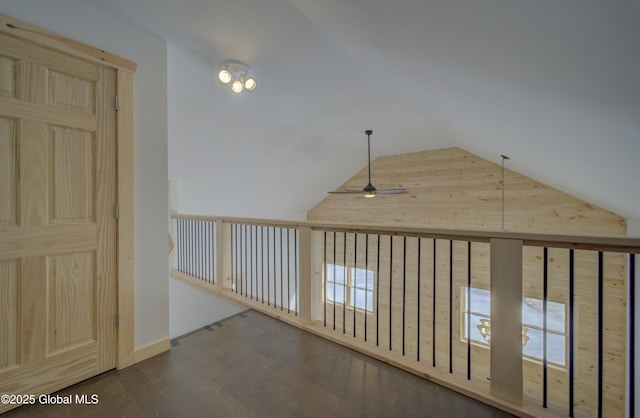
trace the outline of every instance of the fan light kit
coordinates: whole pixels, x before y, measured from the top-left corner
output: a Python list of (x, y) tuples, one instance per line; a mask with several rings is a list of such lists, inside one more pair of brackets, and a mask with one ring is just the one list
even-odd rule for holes
[(340, 191), (331, 191), (327, 193), (334, 194), (362, 194), (366, 198), (373, 198), (380, 194), (400, 194), (407, 193), (407, 190), (403, 188), (391, 189), (378, 189), (372, 185), (371, 180), (371, 167), (370, 144), (370, 137), (373, 131), (371, 130), (366, 130), (365, 133), (367, 135), (368, 151), (368, 183), (363, 189), (359, 190), (355, 190), (347, 189)]
[(257, 84), (255, 79), (248, 75), (248, 68), (244, 63), (236, 62), (226, 62), (223, 67), (218, 72), (218, 79), (222, 84), (230, 85), (231, 89), (234, 93), (238, 94), (245, 90), (248, 91), (252, 91), (256, 88)]

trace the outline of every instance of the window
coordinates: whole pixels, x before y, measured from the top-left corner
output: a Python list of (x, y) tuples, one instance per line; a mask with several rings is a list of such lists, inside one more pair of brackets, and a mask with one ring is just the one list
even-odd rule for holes
[(373, 307), (374, 279), (375, 275), (374, 271), (353, 267), (349, 267), (333, 264), (326, 264), (326, 272), (325, 301), (344, 304), (346, 299), (346, 306), (353, 307), (369, 312), (373, 312)]
[[(471, 321), (470, 335), (471, 341), (483, 344), (488, 344), (490, 334), (485, 339), (480, 331), (481, 319), (490, 319), (490, 291), (482, 289), (471, 288), (469, 292), (467, 287), (461, 287), (463, 304), (461, 306), (463, 317), (463, 340), (466, 341), (468, 322), (469, 316)], [(528, 358), (542, 360), (544, 347), (543, 342), (543, 300), (525, 297), (522, 303), (522, 320), (528, 340), (523, 339), (523, 354)], [(547, 361), (562, 366), (566, 366), (566, 342), (567, 336), (565, 324), (565, 304), (547, 301)], [(468, 294), (470, 295), (471, 310), (469, 313), (469, 305)]]

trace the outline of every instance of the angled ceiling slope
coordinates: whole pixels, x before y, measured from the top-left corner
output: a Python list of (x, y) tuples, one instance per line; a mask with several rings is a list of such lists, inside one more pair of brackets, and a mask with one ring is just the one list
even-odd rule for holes
[[(502, 224), (502, 167), (458, 148), (449, 148), (437, 150), (381, 157), (372, 162), (372, 169), (375, 174), (374, 179), (381, 187), (405, 187), (409, 193), (405, 195), (382, 195), (374, 199), (366, 199), (357, 195), (329, 195), (308, 212), (308, 220), (336, 223), (421, 226), (431, 227), (540, 232), (573, 233), (603, 235), (626, 235), (626, 220), (618, 215), (548, 186), (509, 169), (505, 170), (504, 228)], [(366, 166), (340, 188), (353, 188), (367, 178)]]

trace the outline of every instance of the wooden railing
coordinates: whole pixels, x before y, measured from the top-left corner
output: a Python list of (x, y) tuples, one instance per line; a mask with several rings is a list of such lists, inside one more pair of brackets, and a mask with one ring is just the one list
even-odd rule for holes
[(172, 275), (198, 287), (260, 311), (520, 416), (571, 416), (614, 417), (635, 416), (634, 388), (634, 304), (635, 254), (640, 253), (640, 239), (394, 227), (329, 225), (317, 223), (175, 215), (176, 250)]

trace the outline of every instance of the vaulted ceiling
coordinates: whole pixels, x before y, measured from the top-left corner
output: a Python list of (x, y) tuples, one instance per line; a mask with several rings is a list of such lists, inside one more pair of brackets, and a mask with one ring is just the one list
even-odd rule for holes
[(256, 116), (249, 123), (263, 135), (330, 146), (347, 141), (364, 141), (363, 129), (374, 129), (374, 156), (456, 146), (498, 163), (501, 153), (511, 156), (510, 168), (628, 217), (640, 219), (640, 54), (640, 2), (636, 0), (551, 0), (531, 1), (509, 0), (151, 0), (89, 0), (130, 19), (177, 47), (189, 50), (211, 65), (212, 73), (224, 59), (244, 60), (259, 82), (248, 106)]

